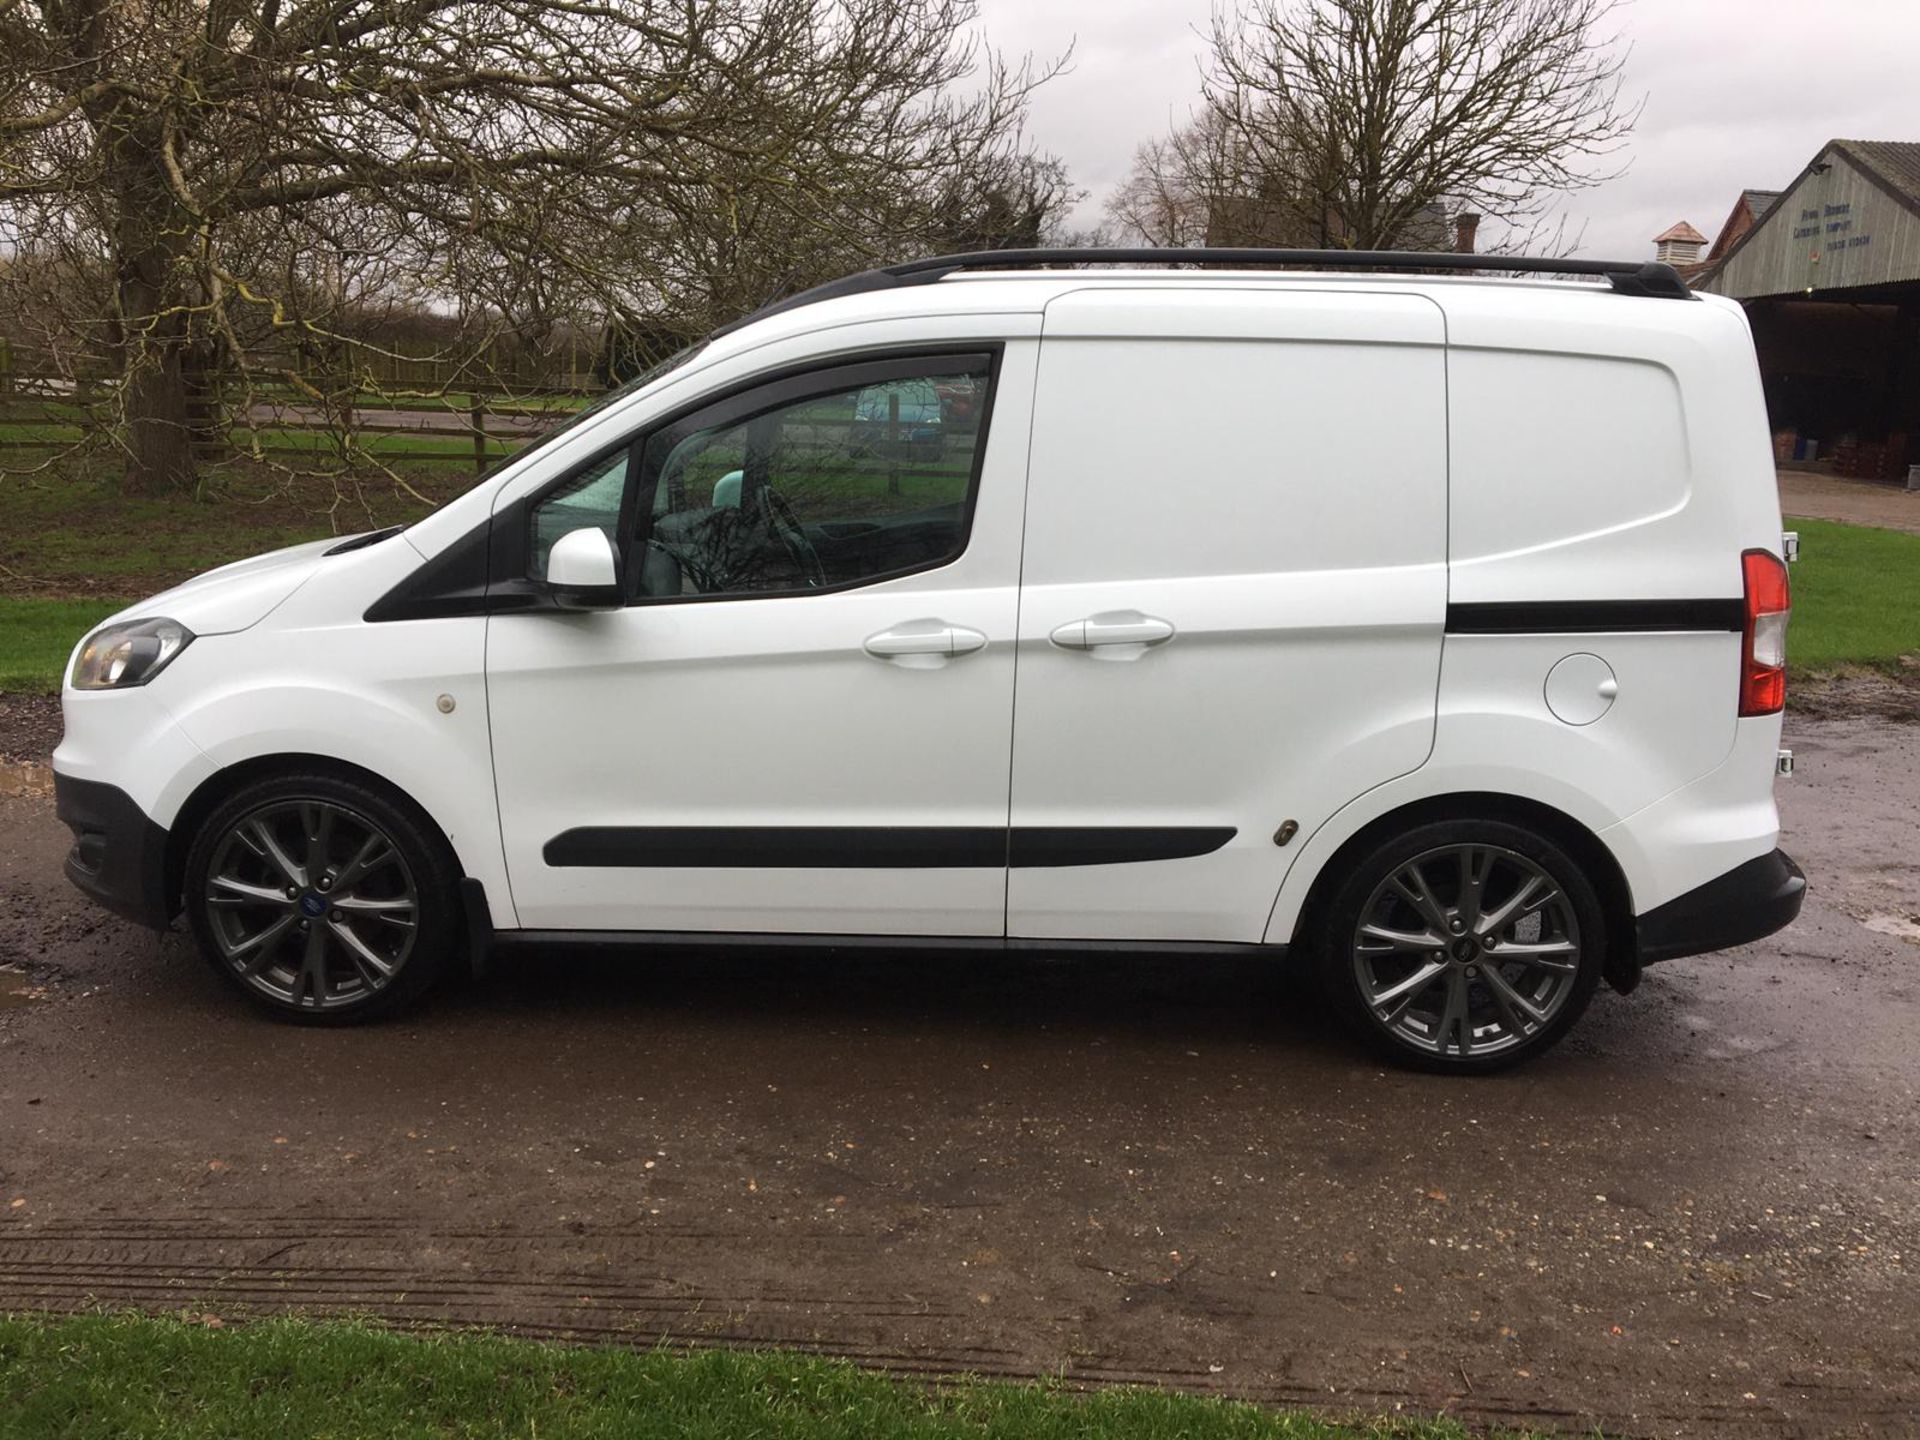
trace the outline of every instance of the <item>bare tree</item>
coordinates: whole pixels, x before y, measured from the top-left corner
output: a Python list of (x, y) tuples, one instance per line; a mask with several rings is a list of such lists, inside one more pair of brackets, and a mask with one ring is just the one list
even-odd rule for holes
[(654, 335), (651, 357), (668, 344), (685, 342), (772, 299), (856, 270), (921, 254), (1039, 244), (1079, 198), (1059, 160), (1010, 147), (998, 152), (955, 155), (908, 168), (822, 162), (821, 171), (840, 177), (809, 200), (809, 209), (801, 215), (785, 192), (771, 192), (752, 175), (720, 170), (657, 222), (659, 246), (674, 257), (676, 272), (664, 281), (643, 329)]
[[(265, 346), (283, 383), (314, 406), (346, 405), (377, 368), (377, 316), (399, 304), (458, 313), (461, 343), (481, 348), (506, 333), (536, 347), (583, 314), (648, 315), (700, 265), (677, 240), (692, 221), (722, 236), (780, 232), (800, 254), (843, 247), (875, 231), (849, 197), (941, 192), (956, 172), (1005, 164), (1017, 155), (1032, 67), (1005, 64), (970, 38), (971, 0), (141, 0), (0, 0), (0, 248), (30, 260), (52, 288), (93, 293), (98, 306), (66, 340), (71, 366), (110, 365), (129, 490), (184, 483), (195, 473), (191, 440), (219, 395), (210, 377), (225, 372), (253, 381)], [(35, 311), (50, 329), (61, 312)]]
[(1144, 199), (1125, 186), (1126, 223), (1144, 235), (1163, 214), (1178, 213), (1183, 237), (1201, 227), (1207, 243), (1436, 248), (1449, 244), (1453, 216), (1471, 211), (1512, 233), (1530, 233), (1557, 198), (1607, 179), (1639, 113), (1620, 96), (1625, 52), (1610, 28), (1618, 0), (1250, 0), (1215, 13), (1200, 119), (1145, 155), (1135, 171)]
[(1176, 247), (1206, 244), (1209, 209), (1208, 180), (1211, 174), (1196, 153), (1197, 134), (1204, 120), (1176, 129), (1167, 137), (1148, 140), (1137, 147), (1128, 173), (1107, 199), (1104, 208), (1109, 219), (1125, 234), (1150, 246)]
[(1196, 117), (1162, 137), (1138, 146), (1129, 173), (1106, 202), (1107, 215), (1124, 232), (1152, 246), (1182, 246), (1279, 243), (1268, 231), (1262, 199), (1274, 187), (1277, 177), (1263, 173), (1242, 132), (1209, 108), (1202, 108)]

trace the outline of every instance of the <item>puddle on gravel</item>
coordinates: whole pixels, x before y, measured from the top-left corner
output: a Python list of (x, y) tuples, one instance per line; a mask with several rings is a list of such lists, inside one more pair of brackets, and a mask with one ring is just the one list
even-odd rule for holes
[(1876, 912), (1867, 915), (1860, 922), (1865, 928), (1876, 933), (1902, 939), (1912, 943), (1920, 944), (1920, 924), (1910, 917)]
[(46, 998), (46, 989), (36, 984), (24, 973), (0, 967), (0, 1011), (18, 1008)]

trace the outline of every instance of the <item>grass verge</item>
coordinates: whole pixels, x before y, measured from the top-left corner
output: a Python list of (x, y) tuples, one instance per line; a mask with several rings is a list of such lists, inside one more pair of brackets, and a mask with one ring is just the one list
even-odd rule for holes
[(1903, 656), (1920, 655), (1920, 536), (1884, 529), (1811, 519), (1790, 519), (1789, 524), (1801, 534), (1801, 556), (1791, 570), (1793, 612), (1788, 633), (1789, 662), (1796, 673), (1814, 673), (1846, 665), (1896, 670)]
[(1112, 1389), (1081, 1393), (1046, 1385), (965, 1380), (928, 1387), (864, 1372), (843, 1363), (778, 1352), (706, 1351), (688, 1354), (569, 1347), (474, 1334), (412, 1336), (360, 1324), (279, 1319), (220, 1329), (180, 1321), (115, 1314), (60, 1318), (0, 1317), (0, 1410), (8, 1440), (105, 1440), (133, 1434), (181, 1440), (286, 1440), (306, 1436), (538, 1436), (545, 1440), (663, 1437), (930, 1437), (1104, 1437), (1108, 1440), (1229, 1437), (1252, 1440), (1466, 1440), (1470, 1432), (1452, 1421), (1391, 1421), (1346, 1425), (1308, 1415), (1158, 1390)]
[[(12, 592), (0, 596), (0, 690), (43, 692), (55, 689), (66, 657), (83, 632), (120, 606), (211, 567), (301, 541), (417, 518), (425, 507), (388, 484), (371, 481), (362, 492), (310, 481), (306, 490), (288, 490), (282, 481), (239, 474), (212, 498), (119, 496), (109, 474), (39, 480), (0, 477), (0, 575)], [(1788, 650), (1795, 680), (1806, 681), (1861, 667), (1910, 681), (1920, 643), (1920, 536), (1820, 520), (1791, 521), (1802, 537), (1802, 559), (1792, 568), (1794, 610)], [(471, 476), (446, 474), (417, 477), (431, 498), (447, 498), (471, 483)]]
[[(106, 616), (131, 602), (217, 566), (296, 543), (416, 520), (430, 507), (383, 476), (293, 477), (239, 465), (213, 472), (200, 495), (174, 494), (143, 497), (122, 496), (113, 466), (92, 462), (33, 475), (0, 475), (0, 691), (50, 692), (56, 689), (67, 657), (82, 635)], [(472, 485), (472, 472), (442, 465), (407, 478), (429, 501), (444, 501)]]
[[(277, 548), (333, 534), (348, 534), (417, 519), (431, 508), (382, 475), (290, 476), (240, 464), (211, 472), (200, 494), (120, 495), (114, 466), (89, 463), (45, 474), (0, 476), (0, 579), (11, 593), (42, 597), (137, 599), (209, 568)], [(472, 471), (437, 465), (405, 477), (429, 502), (442, 502), (472, 486)]]
[(73, 600), (0, 597), (0, 692), (50, 693), (59, 687), (67, 658), (80, 638), (97, 623), (129, 602), (122, 600)]

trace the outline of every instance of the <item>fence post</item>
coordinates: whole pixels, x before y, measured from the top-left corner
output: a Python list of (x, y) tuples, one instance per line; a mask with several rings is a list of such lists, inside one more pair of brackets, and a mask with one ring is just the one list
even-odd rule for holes
[(477, 475), (485, 470), (487, 462), (485, 419), (486, 411), (484, 397), (477, 388), (469, 396), (469, 421), (473, 436), (475, 470)]
[(888, 415), (886, 435), (887, 451), (889, 459), (888, 478), (888, 494), (895, 497), (901, 494), (900, 475), (899, 418), (900, 398), (898, 389), (891, 389), (888, 398)]

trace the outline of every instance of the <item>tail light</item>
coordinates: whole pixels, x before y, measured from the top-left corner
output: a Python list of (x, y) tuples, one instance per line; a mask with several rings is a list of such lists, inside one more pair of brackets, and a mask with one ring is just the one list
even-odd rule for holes
[(1744, 617), (1739, 715), (1744, 717), (1777, 713), (1783, 709), (1786, 689), (1785, 646), (1790, 606), (1787, 564), (1768, 551), (1755, 549), (1743, 553)]

